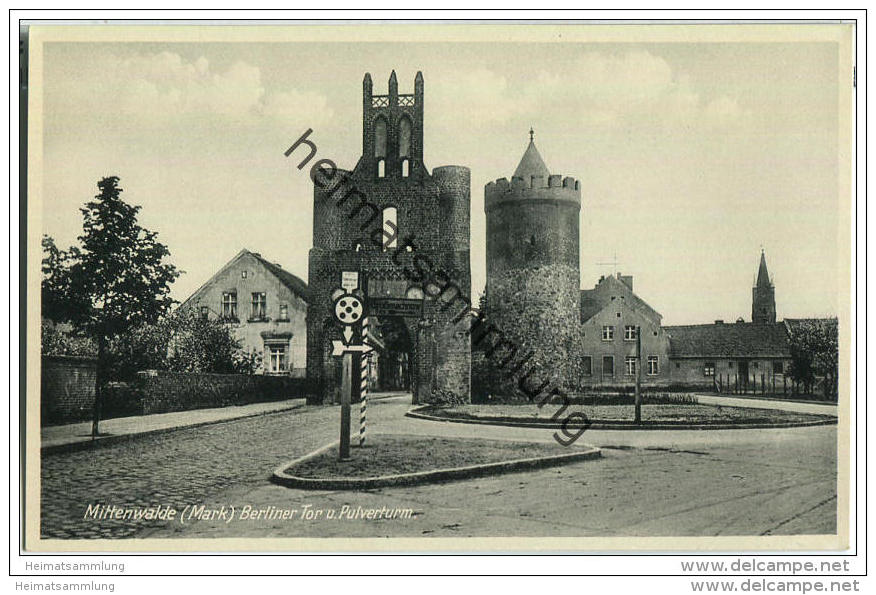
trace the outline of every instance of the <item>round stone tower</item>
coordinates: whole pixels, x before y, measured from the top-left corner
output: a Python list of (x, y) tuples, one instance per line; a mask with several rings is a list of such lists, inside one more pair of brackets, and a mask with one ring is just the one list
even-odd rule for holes
[[(550, 378), (552, 386), (569, 389), (574, 386), (575, 351), (579, 328), (580, 275), (579, 248), (580, 183), (571, 177), (552, 175), (539, 154), (530, 131), (530, 142), (510, 182), (503, 177), (485, 186), (487, 295), (487, 318), (516, 353), (516, 360), (529, 356), (527, 367), (537, 385)], [(490, 374), (491, 393), (497, 397), (519, 397), (523, 395), (518, 386), (518, 379), (494, 368)]]

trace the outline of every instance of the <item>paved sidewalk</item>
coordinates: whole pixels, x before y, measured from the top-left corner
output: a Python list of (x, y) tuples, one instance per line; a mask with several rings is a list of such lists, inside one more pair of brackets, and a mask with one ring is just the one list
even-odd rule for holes
[[(305, 398), (298, 398), (281, 401), (176, 412), (109, 419), (101, 421), (98, 442), (110, 441), (131, 436), (166, 431), (178, 428), (189, 427), (285, 411), (305, 406)], [(91, 442), (91, 421), (41, 428), (41, 450), (52, 450), (62, 447)]]
[(802, 413), (838, 416), (838, 409), (836, 404), (830, 404), (809, 403), (798, 401), (776, 400), (747, 398), (728, 396), (698, 395), (696, 397), (699, 403), (710, 405), (719, 405), (733, 407), (760, 408)]

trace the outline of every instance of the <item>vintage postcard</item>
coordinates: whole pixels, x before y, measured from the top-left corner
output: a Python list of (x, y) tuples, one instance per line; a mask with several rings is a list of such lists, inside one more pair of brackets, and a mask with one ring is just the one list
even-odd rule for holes
[(229, 551), (350, 552), (838, 551), (849, 547), (850, 431), (854, 410), (852, 289), (854, 24), (350, 23), (340, 24), (31, 26), (27, 36), (27, 212), (28, 284), (25, 550), (47, 552)]

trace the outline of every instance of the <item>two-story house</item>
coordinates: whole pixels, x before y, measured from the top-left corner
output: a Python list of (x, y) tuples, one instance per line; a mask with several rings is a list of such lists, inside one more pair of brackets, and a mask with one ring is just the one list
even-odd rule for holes
[(306, 320), (309, 289), (303, 280), (257, 253), (244, 249), (180, 305), (180, 309), (192, 309), (203, 318), (223, 320), (232, 326), (236, 336), (246, 351), (262, 352), (262, 372), (272, 374), (287, 374), (304, 378), (306, 367)]
[(649, 385), (668, 385), (670, 378), (668, 362), (669, 338), (661, 326), (662, 316), (634, 293), (632, 276), (618, 276), (603, 276), (592, 290), (581, 290), (580, 309), (581, 320), (580, 357), (578, 369), (578, 383), (580, 387), (595, 386), (621, 386), (634, 384), (637, 372), (636, 347), (637, 332), (641, 332), (641, 347), (642, 383)]

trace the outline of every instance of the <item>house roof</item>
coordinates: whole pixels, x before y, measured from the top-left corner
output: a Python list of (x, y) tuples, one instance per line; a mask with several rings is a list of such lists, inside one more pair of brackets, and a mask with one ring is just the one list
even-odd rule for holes
[(626, 304), (659, 324), (662, 318), (660, 314), (634, 293), (628, 284), (623, 279), (628, 279), (631, 285), (632, 277), (617, 277), (608, 275), (602, 278), (593, 289), (581, 290), (579, 299), (580, 321), (585, 322), (594, 316), (606, 307), (611, 304), (612, 299), (623, 299)]
[(285, 285), (294, 293), (309, 303), (309, 292), (307, 283), (300, 278), (284, 269), (278, 265), (267, 260), (258, 253), (250, 253), (281, 281)]
[(670, 337), (670, 356), (680, 357), (789, 357), (788, 332), (784, 323), (751, 323), (737, 322), (663, 327)]
[(302, 298), (305, 302), (309, 302), (310, 293), (308, 289), (308, 285), (301, 279), (295, 275), (287, 271), (278, 265), (270, 262), (257, 253), (252, 252), (244, 248), (209, 279), (181, 304), (180, 308), (185, 307), (191, 300), (197, 296), (228, 268), (245, 256), (250, 256), (254, 258), (258, 261), (282, 283), (292, 292)]

